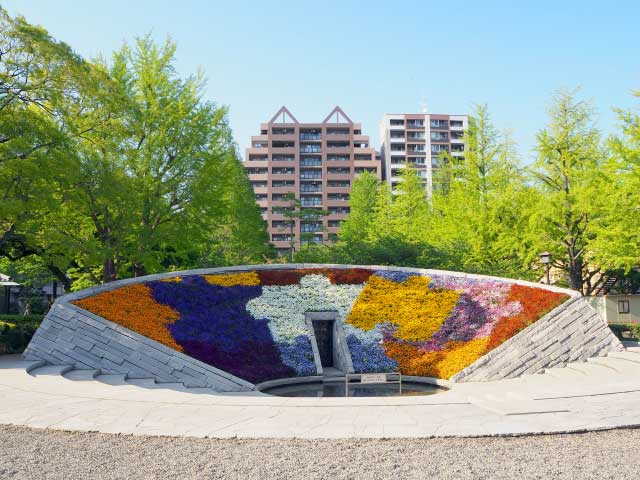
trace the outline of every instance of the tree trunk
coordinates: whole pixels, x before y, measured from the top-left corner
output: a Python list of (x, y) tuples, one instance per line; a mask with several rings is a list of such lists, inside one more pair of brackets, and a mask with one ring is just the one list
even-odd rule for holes
[(569, 263), (568, 272), (570, 288), (580, 291), (582, 293), (584, 293), (583, 268), (582, 262), (578, 260), (575, 260)]
[(106, 258), (103, 263), (103, 283), (108, 283), (116, 279), (115, 267), (115, 263), (113, 258)]

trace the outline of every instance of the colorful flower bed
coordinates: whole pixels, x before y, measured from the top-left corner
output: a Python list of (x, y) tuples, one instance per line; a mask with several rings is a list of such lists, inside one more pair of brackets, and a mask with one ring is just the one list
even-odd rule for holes
[(356, 372), (378, 372), (399, 370), (408, 375), (450, 378), (563, 302), (569, 296), (538, 288), (521, 286), (504, 281), (482, 280), (440, 275), (428, 277), (415, 273), (387, 270), (317, 268), (270, 270), (183, 277), (130, 285), (74, 302), (79, 306), (204, 362), (255, 383), (280, 378), (317, 374), (305, 313), (311, 311), (335, 311), (343, 328)]

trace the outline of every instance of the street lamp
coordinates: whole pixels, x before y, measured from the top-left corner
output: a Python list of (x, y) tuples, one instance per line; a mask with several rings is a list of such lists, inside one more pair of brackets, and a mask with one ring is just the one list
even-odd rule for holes
[(552, 254), (549, 252), (544, 252), (540, 254), (539, 253), (540, 261), (545, 265), (546, 271), (546, 283), (550, 285), (550, 268), (552, 261)]

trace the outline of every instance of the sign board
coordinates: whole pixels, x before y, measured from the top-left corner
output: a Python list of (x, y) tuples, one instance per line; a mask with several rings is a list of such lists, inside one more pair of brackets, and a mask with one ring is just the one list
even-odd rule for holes
[(361, 384), (382, 383), (387, 383), (387, 375), (384, 373), (375, 373), (373, 374), (361, 374), (360, 381)]

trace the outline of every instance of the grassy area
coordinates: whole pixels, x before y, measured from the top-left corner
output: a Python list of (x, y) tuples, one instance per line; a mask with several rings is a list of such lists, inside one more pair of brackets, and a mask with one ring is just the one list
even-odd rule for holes
[(43, 315), (31, 315), (27, 316), (17, 315), (0, 315), (0, 354), (21, 353), (26, 347), (43, 319)]
[(610, 328), (613, 332), (620, 340), (633, 341), (640, 341), (640, 324), (625, 324), (621, 323), (619, 324), (609, 324)]

